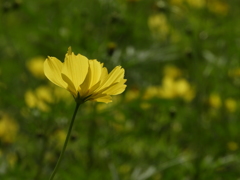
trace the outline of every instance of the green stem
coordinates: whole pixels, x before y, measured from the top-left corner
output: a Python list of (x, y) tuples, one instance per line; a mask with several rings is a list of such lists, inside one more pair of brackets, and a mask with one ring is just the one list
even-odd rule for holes
[(49, 180), (53, 180), (54, 177), (57, 171), (63, 156), (68, 143), (72, 128), (74, 123), (75, 117), (77, 113), (80, 103), (77, 103), (75, 108), (74, 113), (72, 117), (70, 125), (68, 131), (64, 144), (64, 146), (63, 147), (60, 155), (56, 165)]

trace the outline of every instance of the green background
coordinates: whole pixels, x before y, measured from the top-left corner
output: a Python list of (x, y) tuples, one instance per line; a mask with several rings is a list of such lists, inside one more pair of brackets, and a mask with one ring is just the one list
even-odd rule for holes
[[(37, 89), (43, 86), (53, 90), (61, 89), (50, 83), (45, 77), (35, 77), (27, 64), (38, 57), (54, 56), (63, 61), (67, 49), (70, 45), (75, 53), (80, 53), (91, 59), (98, 59), (110, 70), (120, 64), (126, 71), (127, 87), (124, 93), (113, 98), (113, 102), (108, 104), (92, 102), (87, 102), (80, 107), (69, 144), (55, 179), (71, 179), (96, 180), (100, 179), (125, 180), (161, 180), (180, 179), (184, 180), (227, 179), (240, 179), (240, 157), (239, 153), (240, 135), (239, 107), (240, 67), (240, 30), (239, 15), (240, 9), (238, 0), (227, 1), (221, 0), (173, 0), (169, 1), (145, 0), (43, 0), (39, 1), (25, 0), (0, 0), (0, 29), (0, 180), (33, 180), (48, 179), (57, 161), (75, 104), (72, 97), (62, 98), (54, 103), (37, 94)], [(153, 87), (161, 89), (165, 88), (164, 78), (173, 76), (174, 83), (184, 79), (183, 89), (189, 86), (187, 91), (179, 92), (182, 86), (174, 86), (165, 90), (176, 94), (167, 97), (151, 91)], [(29, 106), (26, 93), (30, 91), (36, 94), (36, 101), (48, 107), (42, 109), (37, 105)], [(175, 67), (180, 73), (176, 76), (166, 71), (166, 67)], [(50, 99), (57, 99), (56, 93), (50, 93)], [(191, 99), (184, 98), (191, 93)]]

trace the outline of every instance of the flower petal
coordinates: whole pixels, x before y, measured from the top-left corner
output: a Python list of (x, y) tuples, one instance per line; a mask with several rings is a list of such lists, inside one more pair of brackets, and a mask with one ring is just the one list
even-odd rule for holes
[(99, 62), (96, 60), (89, 60), (90, 69), (90, 73), (88, 74), (92, 75), (89, 77), (91, 77), (90, 82), (90, 87), (91, 87), (97, 83), (98, 82), (99, 82), (101, 76), (103, 64)]
[(102, 102), (107, 103), (112, 102), (112, 97), (108, 95), (103, 94), (97, 98), (93, 99), (94, 100), (90, 99), (90, 100), (98, 102)]
[(124, 74), (124, 70), (125, 69), (121, 68), (121, 66), (118, 66), (114, 68), (108, 75), (108, 76), (105, 77), (102, 82), (99, 89), (98, 90), (104, 89), (104, 88), (109, 86), (113, 84), (114, 83), (119, 82), (122, 78), (123, 80)]
[(108, 71), (106, 67), (103, 67), (102, 70), (101, 79), (100, 77), (101, 80), (105, 79), (108, 75)]
[(62, 79), (66, 82), (67, 86), (66, 90), (67, 89), (75, 98), (79, 95), (78, 94), (77, 90), (71, 79), (69, 79), (69, 77), (64, 74), (62, 74)]
[[(71, 53), (69, 49), (69, 52), (66, 54), (64, 64), (62, 71), (62, 78), (63, 76), (65, 81), (66, 80), (68, 84), (70, 89), (74, 89), (78, 90), (80, 85), (82, 84), (88, 72), (88, 67), (89, 65), (88, 60), (85, 56), (79, 55), (81, 54), (75, 55), (72, 51)], [(71, 86), (73, 85), (74, 87)]]
[(122, 79), (119, 83), (117, 83), (112, 86), (108, 88), (104, 91), (103, 90), (103, 94), (113, 95), (117, 95), (121, 93), (126, 89), (126, 85), (124, 84), (126, 81), (126, 79)]
[(63, 63), (61, 61), (54, 57), (49, 57), (45, 60), (44, 65), (44, 73), (47, 78), (52, 82), (57, 85), (64, 88), (68, 88), (67, 87), (66, 81), (65, 83), (61, 76), (61, 71), (63, 67)]
[[(95, 91), (96, 87), (95, 85), (99, 82), (101, 76), (102, 70), (103, 63), (102, 65), (101, 63), (96, 60), (89, 60), (89, 68), (88, 73), (84, 81), (80, 86), (80, 94), (82, 97), (87, 96), (87, 95), (93, 86)], [(99, 86), (98, 84), (97, 88)]]

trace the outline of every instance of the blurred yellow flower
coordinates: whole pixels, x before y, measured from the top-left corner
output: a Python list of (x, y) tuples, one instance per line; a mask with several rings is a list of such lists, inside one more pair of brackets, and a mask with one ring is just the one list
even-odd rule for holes
[(154, 37), (162, 39), (164, 39), (168, 36), (170, 29), (170, 27), (168, 23), (167, 18), (164, 14), (160, 13), (152, 15), (148, 18), (148, 25)]
[(154, 97), (157, 97), (159, 94), (159, 87), (155, 86), (151, 86), (147, 87), (147, 89), (145, 91), (144, 96), (143, 94), (143, 99), (150, 99)]
[(220, 96), (216, 93), (212, 93), (209, 98), (209, 105), (214, 108), (220, 108), (222, 104), (222, 101)]
[(227, 98), (225, 101), (225, 105), (226, 109), (230, 112), (235, 112), (237, 107), (237, 102), (232, 98)]
[(142, 102), (140, 105), (141, 109), (146, 110), (151, 108), (151, 104), (146, 102)]
[(162, 80), (162, 85), (159, 89), (159, 93), (160, 91), (159, 95), (160, 97), (169, 99), (174, 98), (176, 94), (175, 91), (175, 79), (171, 77), (167, 76), (164, 76)]
[(26, 64), (26, 65), (28, 69), (35, 77), (40, 78), (44, 78), (43, 65), (45, 59), (42, 57), (37, 57), (30, 59)]
[(227, 143), (227, 146), (229, 150), (234, 151), (238, 149), (238, 144), (236, 143), (237, 142), (231, 141)]
[(195, 90), (186, 79), (182, 77), (183, 74), (181, 70), (174, 66), (166, 66), (163, 71), (164, 76), (163, 77), (161, 86), (148, 86), (143, 96), (143, 99), (149, 99), (153, 97), (165, 98), (166, 99), (181, 98), (188, 102), (192, 100), (195, 96)]
[(76, 55), (72, 52), (70, 47), (65, 57), (64, 63), (54, 57), (49, 57), (45, 60), (44, 65), (44, 72), (46, 76), (50, 81), (59, 86), (63, 88), (68, 90), (73, 96), (77, 103), (82, 103), (86, 101), (90, 101), (105, 102), (105, 103), (112, 102), (112, 98), (111, 95), (116, 95), (120, 94), (124, 91), (126, 87), (125, 83), (127, 79), (124, 79), (124, 69), (119, 66), (115, 67), (109, 74), (105, 67), (103, 67), (103, 63), (101, 63), (96, 60), (88, 60), (85, 56), (79, 55), (81, 54)]
[(129, 164), (123, 164), (119, 166), (118, 171), (122, 174), (130, 174), (132, 169), (132, 166)]
[(228, 71), (228, 75), (233, 78), (237, 78), (240, 77), (240, 68), (234, 68), (236, 69), (232, 69)]
[(178, 97), (182, 98), (187, 101), (191, 101), (195, 96), (195, 92), (193, 88), (186, 79), (183, 78), (175, 79), (171, 77), (167, 76), (166, 75), (163, 79), (162, 86), (160, 89), (160, 93), (159, 96), (163, 98), (174, 98)]
[(217, 14), (224, 15), (226, 15), (228, 13), (229, 9), (229, 5), (226, 3), (219, 0), (210, 0), (212, 1), (208, 1), (207, 5), (209, 10)]
[(8, 115), (3, 113), (1, 113), (0, 116), (0, 141), (4, 142), (5, 143), (11, 143), (15, 141), (19, 128), (18, 124)]
[(130, 88), (132, 89), (128, 89), (128, 90), (125, 94), (125, 100), (128, 102), (134, 100), (138, 98), (140, 93), (139, 94), (139, 90), (135, 88)]
[(164, 67), (163, 72), (165, 76), (173, 78), (177, 78), (181, 76), (182, 76), (182, 71), (178, 68), (172, 65), (168, 65)]
[(178, 80), (174, 83), (176, 84), (175, 87), (177, 96), (181, 97), (187, 101), (191, 101), (194, 98), (195, 94), (189, 83), (186, 81), (187, 80), (182, 78)]
[(61, 100), (66, 101), (72, 102), (70, 101), (72, 98), (70, 93), (64, 89), (60, 88), (59, 89), (56, 85), (53, 89), (54, 100), (56, 100), (56, 102)]
[(205, 6), (206, 2), (206, 0), (186, 0), (188, 4), (192, 6), (197, 8), (201, 8)]
[(35, 91), (29, 90), (25, 93), (25, 101), (27, 105), (31, 108), (37, 108), (42, 111), (44, 112), (48, 112), (50, 109), (48, 104), (54, 102), (51, 89), (49, 87), (45, 86), (39, 86)]

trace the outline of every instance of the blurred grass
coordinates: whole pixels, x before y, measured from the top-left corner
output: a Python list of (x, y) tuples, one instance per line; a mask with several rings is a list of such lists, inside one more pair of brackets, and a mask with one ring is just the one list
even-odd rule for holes
[(121, 65), (125, 68), (128, 87), (123, 95), (116, 96), (112, 104), (88, 103), (81, 107), (77, 118), (69, 145), (56, 179), (111, 179), (115, 180), (204, 179), (236, 179), (240, 178), (239, 133), (240, 62), (239, 39), (240, 26), (238, 22), (239, 9), (237, 0), (230, 1), (220, 0), (168, 0), (103, 0), (81, 1), (73, 0), (67, 1), (45, 0), (39, 1), (21, 0), (1, 0), (0, 31), (0, 147), (0, 179), (6, 180), (23, 179), (44, 179), (48, 178), (58, 158), (67, 129), (69, 119), (73, 113), (74, 101), (67, 92), (49, 83), (42, 73), (41, 63), (48, 56), (53, 56), (63, 60), (67, 47), (72, 46), (74, 52), (83, 54), (91, 59), (95, 58), (102, 62), (110, 69), (117, 65)]

